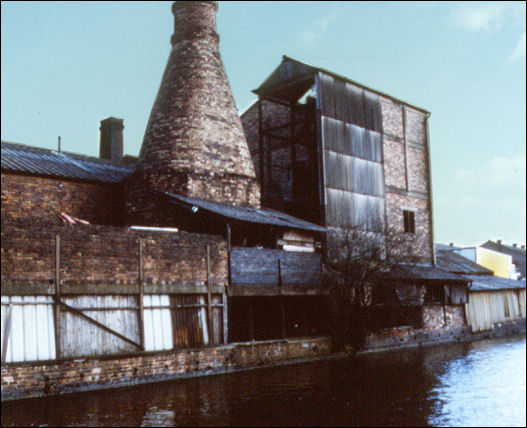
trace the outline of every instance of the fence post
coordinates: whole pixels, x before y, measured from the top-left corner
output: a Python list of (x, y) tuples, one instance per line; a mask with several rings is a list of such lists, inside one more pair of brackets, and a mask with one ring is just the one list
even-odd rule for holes
[(249, 335), (250, 341), (254, 341), (255, 339), (255, 335), (254, 314), (254, 300), (255, 299), (251, 298), (249, 304)]
[(4, 332), (3, 345), (1, 360), (2, 364), (6, 362), (7, 352), (8, 342), (11, 326), (12, 308), (12, 304), (10, 303), (7, 310), (6, 323)]
[(228, 343), (228, 303), (227, 301), (228, 297), (226, 287), (225, 288), (222, 294), (223, 308), (223, 343), (226, 344)]
[(144, 290), (143, 254), (143, 247), (144, 243), (141, 238), (138, 240), (139, 246), (139, 256), (138, 260), (139, 266), (139, 279), (138, 310), (138, 320), (139, 336), (140, 340), (141, 350), (145, 351), (144, 328), (144, 306), (143, 302)]
[(282, 287), (281, 263), (281, 262), (279, 258), (277, 261), (278, 267), (278, 276), (279, 298), (280, 309), (281, 331), (281, 335), (282, 339), (286, 339), (286, 323), (284, 299)]
[(56, 360), (62, 357), (60, 340), (61, 342), (61, 332), (60, 323), (61, 311), (60, 307), (61, 291), (60, 266), (60, 235), (56, 233), (55, 240), (55, 301), (54, 306), (55, 335), (55, 342)]
[(208, 319), (209, 341), (209, 345), (211, 345), (213, 341), (213, 323), (211, 307), (211, 280), (210, 257), (210, 246), (208, 243), (206, 246), (206, 257), (207, 277), (206, 282), (207, 280), (207, 315)]
[(227, 223), (226, 231), (227, 239), (227, 257), (228, 267), (227, 265), (228, 271), (228, 284), (230, 287), (231, 283), (231, 228), (229, 223)]

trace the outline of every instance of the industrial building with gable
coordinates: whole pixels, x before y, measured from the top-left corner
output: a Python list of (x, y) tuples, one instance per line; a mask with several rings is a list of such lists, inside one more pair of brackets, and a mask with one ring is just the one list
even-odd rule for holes
[[(468, 287), (474, 280), (437, 262), (434, 248), (428, 120), (430, 112), (331, 72), (287, 57), (255, 91), (259, 99), (239, 117), (219, 51), (219, 37), (216, 31), (217, 2), (174, 2), (175, 25), (169, 58), (138, 157), (123, 156), (123, 119), (110, 117), (100, 122), (100, 158), (2, 141), (2, 399), (74, 391), (97, 383), (100, 387), (224, 371), (328, 354), (327, 291), (324, 284), (323, 261), (338, 249), (343, 231), (356, 228), (382, 233), (388, 225), (411, 241), (413, 254), (402, 254), (403, 265), (393, 283), (398, 303), (374, 301), (382, 333), (372, 332), (368, 341), (371, 348), (440, 340), (449, 332), (468, 338), (471, 325), (466, 313)], [(511, 284), (506, 319), (525, 318), (525, 293)]]

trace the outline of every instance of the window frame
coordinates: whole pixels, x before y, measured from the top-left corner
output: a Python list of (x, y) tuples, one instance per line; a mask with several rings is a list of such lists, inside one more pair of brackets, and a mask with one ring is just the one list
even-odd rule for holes
[(416, 212), (415, 210), (407, 209), (403, 209), (403, 228), (405, 233), (410, 233), (414, 234), (416, 233), (415, 222), (415, 216)]

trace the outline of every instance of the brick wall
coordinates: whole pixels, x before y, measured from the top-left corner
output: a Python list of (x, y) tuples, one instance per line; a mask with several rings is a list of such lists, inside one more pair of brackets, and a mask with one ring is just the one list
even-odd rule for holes
[(384, 164), (385, 182), (387, 186), (391, 186), (403, 189), (406, 187), (405, 168), (404, 169), (405, 155), (404, 144), (390, 137), (384, 137)]
[(421, 257), (423, 262), (431, 262), (433, 258), (432, 250), (431, 221), (431, 208), (429, 198), (429, 179), (430, 175), (428, 165), (426, 126), (427, 117), (425, 113), (386, 98), (381, 98), (383, 123), (384, 167), (386, 188), (386, 211), (388, 223), (399, 230), (403, 231), (403, 210), (415, 210), (415, 220), (416, 232), (415, 237), (411, 237), (415, 242), (415, 255)]
[(330, 347), (329, 338), (287, 340), (232, 344), (214, 348), (153, 353), (144, 353), (140, 355), (105, 358), (81, 359), (53, 362), (10, 364), (2, 364), (2, 378), (1, 383), (2, 399), (14, 399), (72, 392), (89, 389), (131, 385), (141, 382), (152, 382), (177, 378), (184, 376), (226, 372), (242, 368), (274, 364), (289, 360), (315, 358), (329, 354)]
[[(217, 4), (212, 2), (178, 2), (173, 5), (175, 20), (175, 30), (171, 40), (172, 47), (161, 85), (147, 126), (137, 166), (137, 189), (160, 190), (178, 193), (190, 197), (235, 205), (259, 207), (260, 194), (251, 159), (236, 106), (221, 58), (215, 20)], [(132, 196), (128, 204), (137, 210), (143, 208), (136, 197)]]
[(430, 213), (428, 207), (428, 201), (424, 199), (409, 196), (396, 193), (386, 193), (386, 208), (388, 224), (393, 228), (394, 233), (404, 233), (404, 223), (403, 210), (411, 210), (415, 211), (415, 234), (407, 233), (404, 236), (412, 243), (411, 252), (408, 256), (421, 258), (422, 261), (431, 262), (432, 258), (431, 248), (430, 225)]
[(10, 284), (40, 282), (46, 284), (53, 284), (55, 260), (55, 234), (60, 234), (60, 270), (63, 288), (70, 284), (91, 286), (90, 292), (103, 291), (108, 285), (114, 285), (123, 292), (128, 284), (135, 290), (138, 281), (139, 261), (139, 238), (144, 242), (143, 255), (144, 277), (146, 284), (156, 287), (161, 291), (184, 285), (204, 285), (207, 277), (206, 256), (206, 245), (209, 245), (210, 253), (212, 282), (223, 285), (227, 283), (227, 250), (225, 240), (217, 236), (186, 233), (148, 232), (108, 226), (54, 226), (50, 224), (29, 228), (3, 222), (1, 234), (2, 239), (1, 246), (3, 292), (9, 290)]
[(458, 328), (466, 326), (463, 305), (423, 305), (423, 328), (426, 330), (434, 330), (444, 328)]
[(81, 218), (96, 224), (119, 225), (123, 222), (123, 212), (122, 187), (117, 184), (93, 183), (2, 172), (1, 177), (1, 198), (2, 206), (1, 210), (2, 220), (11, 219), (44, 219), (48, 221), (58, 221), (57, 214), (64, 212), (70, 215)]

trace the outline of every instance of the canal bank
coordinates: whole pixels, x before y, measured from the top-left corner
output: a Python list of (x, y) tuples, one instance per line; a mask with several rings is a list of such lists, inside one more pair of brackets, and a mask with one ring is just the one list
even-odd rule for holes
[(116, 388), (141, 384), (172, 380), (182, 378), (228, 373), (235, 371), (298, 362), (302, 362), (330, 356), (330, 338), (322, 338), (295, 339), (238, 343), (215, 347), (175, 351), (155, 352), (96, 358), (71, 359), (60, 361), (45, 361), (2, 365), (2, 401), (21, 399), (102, 389)]
[(95, 391), (2, 403), (2, 426), (496, 426), (525, 426), (525, 335), (514, 335), (509, 337), (428, 347), (418, 347), (358, 355), (353, 358), (336, 358), (236, 372), (223, 376), (210, 376), (122, 388), (118, 390)]
[[(108, 357), (72, 359), (60, 361), (44, 361), (2, 365), (2, 401), (7, 401), (125, 387), (178, 379), (230, 373), (239, 371), (319, 360), (350, 357), (351, 353), (331, 354), (331, 343), (328, 337), (306, 338), (235, 343), (222, 346), (177, 351), (149, 352)], [(417, 330), (409, 327), (389, 329), (379, 333), (368, 335), (366, 346), (359, 354), (388, 351), (396, 349), (438, 345), (456, 342), (466, 342), (526, 333), (525, 319), (518, 319), (514, 321), (496, 324), (493, 330), (471, 334), (467, 328), (424, 330)]]

